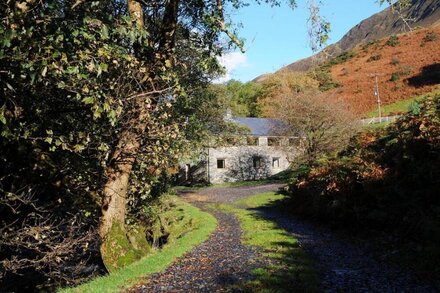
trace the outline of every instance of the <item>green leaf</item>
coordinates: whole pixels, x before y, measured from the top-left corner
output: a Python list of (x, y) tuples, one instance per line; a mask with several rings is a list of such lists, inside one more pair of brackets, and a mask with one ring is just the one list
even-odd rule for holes
[(84, 98), (83, 97), (82, 102), (87, 105), (90, 104), (94, 104), (95, 102), (95, 101), (94, 97), (90, 96)]
[(78, 66), (70, 66), (65, 70), (63, 71), (67, 74), (75, 74), (79, 73), (79, 69)]
[(93, 118), (96, 119), (100, 118), (103, 111), (103, 108), (101, 107), (97, 107), (93, 115)]
[(101, 30), (101, 37), (104, 41), (105, 40), (109, 39), (109, 33), (108, 29), (106, 25), (103, 25), (102, 29)]
[(15, 92), (15, 90), (12, 86), (11, 84), (10, 86), (10, 84), (6, 82), (6, 85), (9, 90), (10, 88), (10, 90)]
[(2, 122), (5, 126), (7, 122), (5, 116), (4, 117), (6, 106), (7, 105), (3, 105), (0, 109), (0, 122)]
[(49, 67), (45, 66), (42, 71), (41, 74), (44, 78), (45, 77), (47, 73), (48, 68)]
[(117, 116), (115, 111), (113, 109), (107, 114), (109, 115), (107, 115), (112, 126), (115, 126), (116, 124), (116, 116)]
[(57, 87), (61, 89), (64, 89), (65, 87), (66, 86), (64, 81), (61, 81), (57, 83)]
[(33, 71), (31, 74), (30, 72), (31, 81), (31, 85), (33, 85), (35, 81), (36, 75), (35, 71), (34, 73)]
[(108, 72), (108, 64), (104, 63), (102, 63), (98, 66), (102, 69), (103, 72)]
[(80, 152), (84, 149), (84, 146), (79, 144), (76, 144), (74, 147), (74, 151), (79, 153)]

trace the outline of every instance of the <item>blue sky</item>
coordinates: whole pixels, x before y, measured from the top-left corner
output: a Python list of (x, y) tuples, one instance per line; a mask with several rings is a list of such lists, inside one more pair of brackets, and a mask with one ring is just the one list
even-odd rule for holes
[[(273, 72), (297, 60), (310, 56), (312, 52), (308, 46), (307, 29), (306, 25), (308, 14), (306, 7), (306, 0), (297, 0), (298, 6), (294, 11), (286, 5), (272, 8), (266, 4), (259, 5), (253, 4), (234, 12), (231, 16), (232, 21), (244, 25), (239, 30), (239, 36), (245, 39), (246, 53), (233, 52), (223, 55), (221, 61), (229, 73), (221, 80), (235, 79), (245, 82), (253, 79), (261, 74)], [(381, 6), (374, 0), (323, 0), (323, 5), (320, 13), (331, 22), (332, 28), (329, 44), (336, 42), (351, 28), (364, 19), (385, 8), (387, 6)]]

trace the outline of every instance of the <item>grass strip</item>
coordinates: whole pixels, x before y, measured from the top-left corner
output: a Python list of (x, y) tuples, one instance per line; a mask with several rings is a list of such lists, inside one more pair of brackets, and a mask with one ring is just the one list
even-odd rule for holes
[[(409, 110), (411, 105), (421, 99), (421, 97), (414, 97), (407, 99), (398, 101), (391, 104), (385, 105), (381, 108), (381, 113), (383, 117), (388, 116), (407, 113)], [(369, 113), (367, 116), (371, 118), (378, 117), (378, 110), (374, 110)]]
[(270, 264), (257, 269), (252, 272), (256, 279), (237, 285), (246, 292), (314, 292), (318, 291), (318, 280), (317, 273), (312, 261), (299, 246), (298, 240), (285, 230), (278, 226), (276, 222), (265, 218), (258, 212), (263, 208), (276, 208), (274, 204), (285, 196), (272, 192), (260, 194), (243, 199), (230, 204), (217, 204), (212, 207), (236, 215), (244, 232), (243, 235), (243, 243), (246, 245), (255, 246), (264, 251), (263, 257), (270, 259)]
[[(410, 111), (411, 107), (413, 104), (421, 101), (426, 98), (437, 94), (440, 93), (440, 91), (438, 88), (436, 89), (430, 93), (402, 100), (386, 105), (383, 106), (381, 110), (382, 116), (391, 116), (397, 114), (405, 114)], [(368, 113), (367, 116), (370, 118), (378, 117), (378, 110), (375, 110)]]
[(149, 275), (163, 270), (169, 266), (175, 259), (181, 256), (190, 250), (195, 246), (206, 240), (215, 229), (217, 225), (217, 221), (213, 216), (179, 200), (175, 209), (184, 214), (192, 219), (191, 229), (180, 237), (174, 240), (173, 242), (166, 245), (160, 250), (155, 251), (151, 254), (136, 262), (108, 275), (94, 279), (89, 282), (74, 288), (67, 288), (59, 291), (63, 293), (76, 293), (83, 292), (92, 293), (97, 292), (101, 293), (112, 292), (119, 292), (123, 289), (129, 288), (133, 286)]

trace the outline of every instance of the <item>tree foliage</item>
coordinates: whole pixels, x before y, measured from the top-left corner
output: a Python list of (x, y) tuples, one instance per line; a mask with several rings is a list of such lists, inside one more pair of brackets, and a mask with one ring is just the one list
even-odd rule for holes
[[(437, 280), (439, 273), (436, 259), (433, 255), (440, 255), (438, 250), (440, 241), (439, 219), (440, 201), (438, 196), (440, 169), (440, 96), (434, 95), (428, 97), (396, 122), (385, 129), (371, 130), (357, 135), (344, 150), (336, 156), (319, 162), (307, 172), (293, 179), (290, 186), (292, 202), (291, 207), (299, 213), (321, 219), (349, 229), (360, 227), (395, 233), (400, 241), (419, 243), (411, 243), (410, 247), (416, 247), (420, 258), (416, 260)], [(398, 247), (403, 247), (400, 242)]]
[(231, 80), (223, 84), (213, 86), (218, 89), (216, 89), (217, 93), (232, 112), (233, 116), (250, 117), (259, 117), (261, 114), (261, 109), (258, 100), (262, 93), (262, 88), (260, 84), (252, 82), (243, 83), (239, 81), (235, 80)]
[(279, 103), (282, 103), (287, 97), (291, 97), (297, 94), (303, 93), (308, 90), (313, 90), (318, 88), (318, 82), (312, 78), (303, 73), (284, 71), (268, 76), (261, 83), (262, 88), (261, 95), (258, 100), (259, 105), (262, 110), (262, 116), (278, 118), (278, 111), (280, 107)]
[(346, 146), (349, 140), (357, 132), (357, 120), (348, 110), (343, 104), (329, 101), (327, 96), (324, 95), (316, 90), (307, 90), (307, 91), (284, 96), (276, 101), (277, 118), (287, 122), (291, 136), (297, 136), (301, 137), (300, 154), (295, 159), (296, 166), (303, 164), (312, 164), (318, 159), (322, 157), (334, 154)]

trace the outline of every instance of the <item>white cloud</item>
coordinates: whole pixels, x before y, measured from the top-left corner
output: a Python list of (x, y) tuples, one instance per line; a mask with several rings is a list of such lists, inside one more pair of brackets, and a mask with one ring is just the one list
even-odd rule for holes
[(219, 63), (225, 68), (226, 74), (214, 81), (216, 83), (222, 83), (227, 81), (232, 78), (231, 77), (232, 72), (238, 68), (247, 66), (248, 64), (246, 55), (240, 52), (232, 52), (224, 55), (218, 58)]

